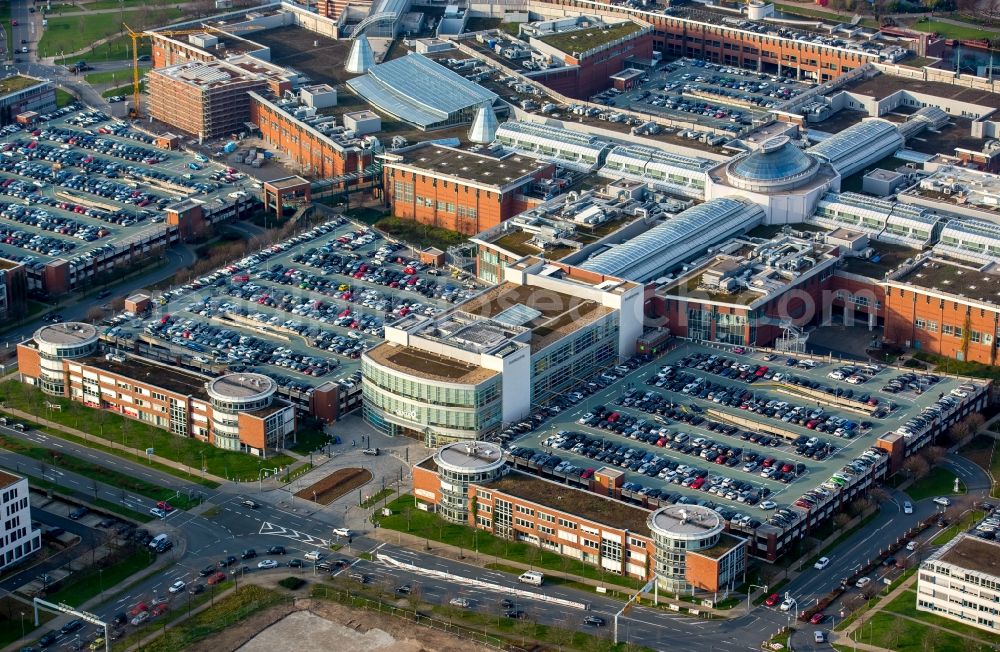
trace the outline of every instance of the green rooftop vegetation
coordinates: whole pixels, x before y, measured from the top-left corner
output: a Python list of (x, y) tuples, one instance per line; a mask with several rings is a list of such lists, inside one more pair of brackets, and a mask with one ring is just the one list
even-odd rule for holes
[(564, 32), (542, 37), (538, 40), (565, 53), (584, 52), (618, 40), (635, 33), (642, 29), (640, 25), (630, 22), (626, 22), (604, 27), (594, 27)]
[(18, 75), (14, 75), (0, 80), (0, 95), (4, 95), (25, 89), (40, 83), (38, 80)]

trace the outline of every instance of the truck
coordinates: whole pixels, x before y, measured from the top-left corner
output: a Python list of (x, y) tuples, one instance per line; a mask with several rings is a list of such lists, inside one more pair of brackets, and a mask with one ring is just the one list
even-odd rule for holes
[(535, 586), (541, 586), (544, 581), (544, 574), (537, 571), (526, 571), (517, 578), (519, 582)]

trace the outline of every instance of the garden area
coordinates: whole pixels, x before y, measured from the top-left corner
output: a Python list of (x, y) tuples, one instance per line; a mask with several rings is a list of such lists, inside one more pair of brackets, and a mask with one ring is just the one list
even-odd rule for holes
[[(202, 464), (209, 473), (239, 481), (256, 481), (261, 468), (285, 468), (295, 460), (285, 455), (273, 455), (265, 459), (234, 451), (227, 451), (192, 438), (180, 437), (140, 421), (130, 419), (108, 410), (94, 409), (68, 399), (44, 395), (40, 390), (15, 380), (0, 383), (0, 399), (6, 407), (37, 415), (55, 423), (87, 433), (89, 437), (86, 441), (52, 428), (41, 429), (57, 437), (80, 442), (130, 460), (150, 464), (145, 456), (133, 454), (97, 444), (91, 438), (112, 442), (139, 449), (153, 448), (156, 455), (187, 466), (188, 472), (167, 465), (152, 463), (153, 468), (209, 486), (214, 487), (217, 483), (199, 478)], [(59, 409), (51, 409), (47, 405), (58, 405)]]
[(923, 351), (916, 351), (912, 357), (918, 360), (935, 365), (935, 370), (940, 372), (963, 376), (989, 379), (1000, 382), (1000, 366), (993, 366), (973, 361), (961, 361), (936, 355)]
[(392, 516), (375, 516), (379, 526), (421, 537), (428, 541), (436, 541), (487, 557), (494, 557), (497, 564), (503, 559), (539, 568), (571, 574), (606, 583), (634, 589), (641, 588), (645, 582), (611, 573), (585, 562), (544, 550), (536, 546), (497, 537), (487, 532), (446, 521), (438, 515), (420, 510), (415, 506), (414, 497), (407, 493), (388, 504)]
[(411, 244), (419, 248), (435, 247), (445, 252), (450, 247), (464, 243), (466, 237), (455, 231), (426, 225), (412, 220), (389, 216), (375, 222), (374, 227), (393, 237)]
[(68, 604), (75, 607), (79, 607), (88, 600), (150, 566), (156, 559), (156, 554), (145, 546), (141, 546), (137, 549), (121, 556), (106, 558), (96, 565), (69, 576), (52, 592), (47, 594), (46, 599), (52, 602)]

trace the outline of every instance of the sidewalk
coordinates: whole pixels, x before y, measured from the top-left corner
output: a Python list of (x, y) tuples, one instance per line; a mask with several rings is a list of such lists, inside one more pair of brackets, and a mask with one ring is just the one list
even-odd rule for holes
[[(178, 545), (171, 554), (158, 555), (155, 562), (138, 573), (126, 578), (116, 585), (105, 588), (103, 592), (75, 607), (81, 611), (89, 611), (109, 598), (123, 592), (138, 581), (167, 567), (176, 563), (176, 557), (181, 557), (186, 546), (186, 540), (182, 537), (177, 537)], [(22, 647), (32, 645), (45, 629), (56, 629), (73, 617), (64, 614), (58, 616), (47, 624), (44, 629), (41, 628), (29, 633), (26, 637), (13, 642), (7, 646), (4, 650), (20, 650)]]
[[(95, 444), (129, 453), (140, 458), (146, 458), (146, 451), (120, 444), (114, 441), (101, 438), (90, 434), (17, 409), (4, 407), (3, 411), (16, 417), (54, 429)], [(186, 473), (191, 473), (192, 477), (198, 475), (222, 484), (229, 483), (226, 479), (207, 472), (199, 473), (189, 466), (154, 454), (148, 457), (153, 461)], [(186, 481), (196, 483), (194, 479)], [(185, 478), (176, 478), (181, 481)]]
[[(393, 544), (445, 558), (481, 567), (493, 561), (524, 570), (540, 569), (526, 564), (462, 549), (446, 544), (434, 541), (429, 542), (429, 548), (424, 547), (427, 542), (423, 537), (384, 528), (376, 528), (367, 535), (382, 542)], [(709, 614), (714, 617), (726, 619), (744, 615), (744, 610), (738, 607), (728, 610), (722, 610), (701, 606), (700, 604), (676, 600), (660, 593), (658, 599), (659, 603), (678, 606), (682, 610), (695, 609), (701, 614)], [(544, 568), (544, 574), (595, 587), (606, 587), (610, 595), (619, 592), (629, 596), (634, 595), (637, 590), (624, 586)], [(647, 593), (641, 596), (646, 606), (652, 605), (654, 594)]]

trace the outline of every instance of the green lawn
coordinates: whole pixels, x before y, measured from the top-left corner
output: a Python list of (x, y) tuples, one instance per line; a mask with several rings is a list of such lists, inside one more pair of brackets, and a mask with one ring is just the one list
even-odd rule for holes
[(420, 248), (429, 247), (435, 247), (443, 251), (452, 246), (460, 244), (465, 241), (465, 237), (458, 232), (422, 224), (415, 221), (390, 216), (382, 219), (375, 223), (375, 228), (415, 246)]
[[(108, 98), (114, 96), (127, 96), (131, 101), (134, 91), (132, 84), (125, 85), (107, 89), (102, 92), (102, 97)], [(145, 81), (140, 81), (140, 92), (145, 92)]]
[(590, 579), (631, 588), (640, 588), (645, 583), (635, 579), (605, 572), (595, 566), (541, 549), (529, 544), (506, 540), (466, 526), (448, 522), (437, 515), (416, 509), (412, 495), (405, 494), (387, 505), (394, 513), (388, 517), (376, 516), (381, 527), (408, 533), (461, 548), (473, 555), (477, 549), (482, 556), (494, 557), (498, 564), (501, 558), (543, 569), (547, 569), (582, 576)]
[(154, 500), (170, 500), (175, 507), (185, 509), (191, 506), (187, 495), (176, 497), (174, 491), (129, 475), (50, 448), (30, 444), (14, 437), (0, 434), (0, 447), (13, 452), (37, 460), (42, 464), (72, 472), (90, 479), (117, 487), (123, 492), (127, 491), (137, 493)]
[[(929, 612), (918, 611), (916, 607), (916, 592), (908, 589), (882, 608), (885, 610), (919, 620), (929, 625), (935, 625), (950, 630), (956, 634), (968, 636), (983, 640), (991, 641), (995, 644), (1000, 644), (1000, 636), (992, 635), (988, 632), (963, 623), (957, 622)], [(975, 642), (969, 642), (970, 649), (976, 649)]]
[(57, 107), (62, 107), (73, 103), (77, 99), (70, 93), (60, 88), (55, 88)]
[[(10, 23), (10, 2), (0, 2), (0, 27), (2, 27), (6, 35), (12, 34), (12, 27)], [(10, 38), (6, 38), (5, 43), (7, 46), (7, 55), (10, 56), (10, 45), (14, 40)]]
[[(901, 621), (892, 614), (879, 612), (866, 621), (862, 626), (855, 630), (852, 638), (858, 642), (901, 652), (914, 652), (926, 650), (937, 652), (969, 652), (977, 648), (969, 644), (969, 640), (910, 620)], [(903, 623), (898, 632), (893, 630), (893, 623), (897, 621)]]
[(115, 586), (132, 575), (150, 566), (156, 560), (156, 554), (144, 546), (104, 568), (92, 567), (76, 573), (67, 578), (63, 587), (45, 598), (56, 603), (65, 603), (78, 607), (102, 591)]
[[(954, 490), (955, 474), (941, 467), (935, 467), (925, 476), (915, 481), (905, 492), (915, 501), (938, 496), (947, 496), (955, 494)], [(964, 494), (966, 490), (964, 484), (960, 482), (960, 494)]]
[(925, 32), (935, 32), (944, 38), (964, 40), (969, 40), (992, 39), (1000, 36), (1000, 31), (983, 29), (971, 26), (962, 26), (944, 22), (932, 20), (914, 22), (911, 28), (915, 30)]
[(961, 532), (968, 530), (974, 524), (985, 516), (984, 512), (978, 510), (974, 510), (965, 514), (958, 523), (953, 524), (944, 529), (931, 540), (931, 544), (937, 546), (944, 545), (950, 541)]
[[(48, 19), (48, 24), (38, 45), (40, 56), (52, 56), (85, 50), (98, 40), (122, 34), (121, 17), (118, 12), (106, 13), (83, 14), (74, 16), (55, 16)], [(140, 30), (142, 21), (150, 25), (165, 23), (180, 18), (183, 14), (181, 10), (174, 7), (160, 7), (152, 10), (144, 9), (137, 11), (138, 7), (125, 10), (125, 22)]]
[(376, 506), (386, 498), (394, 493), (395, 490), (391, 488), (385, 488), (372, 495), (361, 503), (362, 508), (370, 508)]
[[(190, 648), (193, 644), (243, 620), (258, 612), (288, 599), (287, 595), (251, 584), (244, 584), (239, 589), (220, 599), (216, 600), (214, 605), (202, 611), (188, 620), (167, 630), (159, 637), (141, 648), (146, 652), (173, 652)], [(154, 623), (155, 630), (161, 623)]]
[[(131, 39), (125, 35), (93, 47), (79, 55), (55, 60), (58, 65), (71, 65), (82, 59), (89, 62), (98, 61), (115, 61), (131, 59)], [(151, 55), (151, 47), (149, 43), (139, 40), (139, 55)]]
[[(112, 84), (126, 82), (131, 83), (132, 73), (130, 69), (122, 69), (115, 71), (104, 71), (85, 74), (84, 80), (91, 85), (99, 85)], [(140, 78), (151, 66), (151, 64), (140, 64)]]
[[(110, 411), (94, 409), (66, 399), (47, 396), (37, 389), (15, 380), (0, 383), (0, 398), (9, 406), (88, 433), (94, 437), (141, 449), (152, 447), (157, 455), (187, 465), (192, 471), (191, 476), (170, 467), (172, 474), (195, 480), (204, 461), (208, 472), (220, 476), (244, 481), (257, 480), (261, 468), (282, 468), (292, 463), (293, 459), (284, 455), (274, 455), (265, 460), (243, 453), (223, 450), (191, 438), (179, 437), (140, 421), (129, 419)], [(55, 411), (45, 408), (46, 402), (60, 404), (61, 410)], [(132, 459), (136, 457), (115, 449), (108, 449), (117, 455)], [(60, 431), (48, 431), (59, 436), (64, 436)], [(145, 456), (139, 459), (145, 463)]]
[(296, 443), (288, 448), (300, 454), (305, 454), (322, 449), (328, 443), (332, 441), (332, 438), (321, 430), (309, 428), (301, 428), (296, 431)]
[(923, 351), (913, 352), (913, 357), (922, 361), (934, 364), (937, 371), (963, 376), (990, 379), (1000, 382), (1000, 366), (993, 366), (971, 361), (960, 361), (936, 355)]

